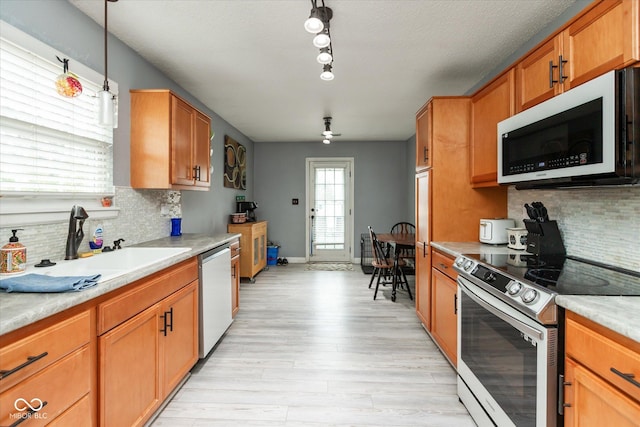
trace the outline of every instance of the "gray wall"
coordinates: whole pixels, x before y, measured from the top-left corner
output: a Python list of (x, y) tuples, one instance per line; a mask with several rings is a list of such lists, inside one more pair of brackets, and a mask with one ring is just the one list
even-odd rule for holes
[[(368, 224), (378, 230), (389, 230), (394, 223), (401, 221), (413, 222), (414, 214), (412, 208), (413, 191), (414, 161), (407, 163), (411, 158), (407, 151), (415, 151), (410, 141), (388, 142), (342, 142), (337, 140), (326, 146), (320, 142), (298, 143), (275, 142), (255, 144), (255, 181), (254, 193), (260, 208), (256, 211), (258, 219), (269, 221), (267, 238), (281, 245), (279, 255), (286, 257), (305, 257), (306, 210), (305, 205), (305, 158), (310, 157), (354, 157), (354, 254), (360, 256), (360, 233), (366, 233)], [(291, 205), (292, 197), (300, 200), (300, 205)]]
[[(116, 186), (130, 186), (130, 104), (129, 89), (158, 88), (168, 88), (187, 100), (210, 117), (215, 135), (212, 146), (214, 151), (212, 161), (214, 168), (213, 181), (209, 192), (182, 191), (183, 232), (218, 232), (226, 230), (229, 213), (235, 210), (235, 192), (222, 186), (224, 134), (228, 134), (247, 148), (248, 170), (248, 199), (252, 198), (253, 178), (252, 164), (253, 160), (253, 142), (162, 73), (115, 37), (109, 36), (109, 77), (119, 84), (119, 126), (114, 132), (114, 182)], [(2, 0), (0, 7), (0, 18), (12, 25), (57, 49), (72, 58), (99, 72), (104, 70), (103, 28), (65, 0)]]

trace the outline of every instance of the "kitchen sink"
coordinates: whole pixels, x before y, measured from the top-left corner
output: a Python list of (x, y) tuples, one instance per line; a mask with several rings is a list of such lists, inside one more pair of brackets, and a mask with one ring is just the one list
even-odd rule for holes
[(108, 280), (154, 264), (191, 250), (187, 247), (128, 247), (122, 249), (95, 255), (90, 257), (73, 260), (58, 261), (55, 266), (29, 269), (31, 273), (41, 274), (53, 276), (87, 276), (101, 274), (100, 282)]

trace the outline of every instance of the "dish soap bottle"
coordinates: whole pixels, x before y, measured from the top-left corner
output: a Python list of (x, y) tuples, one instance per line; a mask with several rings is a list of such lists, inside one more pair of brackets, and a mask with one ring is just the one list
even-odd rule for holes
[(19, 243), (19, 239), (16, 235), (16, 232), (23, 229), (12, 229), (13, 236), (9, 238), (9, 243), (5, 244), (0, 250), (0, 273), (5, 274), (10, 274), (21, 273), (25, 271), (27, 258), (26, 253), (26, 248), (23, 244)]

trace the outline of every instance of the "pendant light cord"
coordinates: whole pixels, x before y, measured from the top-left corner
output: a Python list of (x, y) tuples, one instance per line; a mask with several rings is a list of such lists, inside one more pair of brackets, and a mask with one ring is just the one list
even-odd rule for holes
[(104, 0), (104, 14), (105, 18), (104, 27), (104, 52), (105, 74), (105, 78), (103, 86), (103, 90), (109, 92), (108, 73), (108, 66), (107, 43), (107, 36), (108, 38), (107, 24), (108, 20), (107, 15), (107, 8), (108, 0)]

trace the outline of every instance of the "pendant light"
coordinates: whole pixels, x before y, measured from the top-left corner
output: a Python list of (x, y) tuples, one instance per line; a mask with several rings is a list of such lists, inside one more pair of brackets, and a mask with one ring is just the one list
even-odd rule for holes
[(102, 91), (99, 91), (97, 95), (98, 99), (98, 121), (100, 125), (107, 127), (117, 128), (117, 99), (115, 95), (110, 92), (108, 77), (108, 52), (107, 47), (108, 31), (107, 8), (108, 2), (115, 2), (119, 0), (104, 0), (104, 52), (105, 76)]

